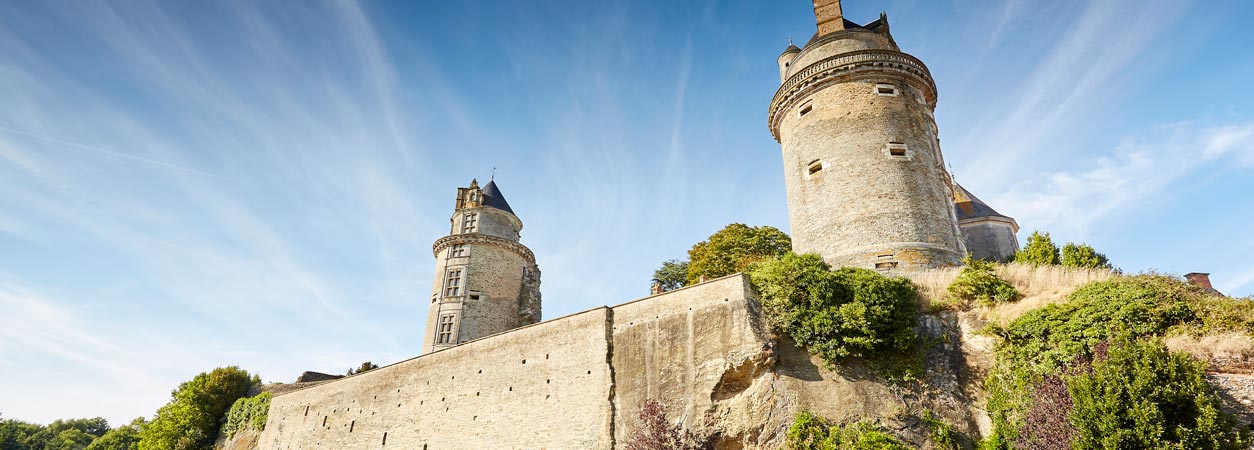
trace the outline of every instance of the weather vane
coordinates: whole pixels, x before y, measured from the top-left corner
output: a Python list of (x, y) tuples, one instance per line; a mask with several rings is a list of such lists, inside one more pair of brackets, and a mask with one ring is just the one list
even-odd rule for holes
[(492, 172), (491, 176), (490, 181), (494, 181), (495, 171), (496, 173), (497, 167), (495, 166), (492, 167)]

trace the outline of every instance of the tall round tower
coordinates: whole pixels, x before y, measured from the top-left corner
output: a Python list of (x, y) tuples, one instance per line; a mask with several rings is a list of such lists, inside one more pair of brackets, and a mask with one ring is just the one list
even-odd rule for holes
[(531, 250), (519, 242), (522, 223), (514, 213), (493, 180), (482, 188), (473, 180), (469, 187), (458, 189), (455, 211), (452, 217), (450, 234), (436, 241), (433, 246), (436, 266), (423, 349), (423, 354), (457, 345), (464, 342), (502, 332), (540, 321), (540, 273)]
[(862, 27), (843, 18), (840, 0), (814, 0), (818, 32), (801, 50), (791, 46), (778, 58), (783, 80), (769, 107), (769, 129), (782, 146), (793, 246), (797, 253), (818, 253), (831, 265), (886, 269), (932, 267), (957, 264), (966, 253), (953, 208), (953, 186), (943, 161), (933, 115), (937, 99), (936, 85), (923, 62), (900, 51), (889, 31), (887, 15)]

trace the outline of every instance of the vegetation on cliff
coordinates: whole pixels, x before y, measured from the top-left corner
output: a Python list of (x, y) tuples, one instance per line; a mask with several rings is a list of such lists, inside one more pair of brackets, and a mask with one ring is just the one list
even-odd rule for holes
[(889, 278), (868, 269), (842, 268), (834, 271), (817, 255), (800, 255), (788, 253), (783, 256), (762, 261), (748, 272), (770, 321), (776, 329), (788, 334), (794, 341), (833, 366), (841, 360), (850, 357), (866, 358), (910, 350), (916, 341), (917, 295), (910, 281), (902, 278)]
[(994, 432), (983, 445), (990, 449), (1029, 448), (1193, 448), (1242, 449), (1245, 444), (1219, 409), (1219, 401), (1204, 382), (1204, 365), (1186, 355), (1169, 353), (1157, 338), (1193, 330), (1231, 330), (1250, 326), (1250, 316), (1234, 309), (1209, 306), (1225, 302), (1171, 276), (1141, 275), (1091, 283), (1073, 292), (1064, 303), (1050, 305), (1031, 311), (1004, 327), (993, 327), (992, 331), (1003, 339), (996, 348), (996, 361), (986, 383)]
[(842, 426), (804, 411), (797, 415), (787, 434), (786, 449), (791, 450), (913, 450), (910, 446), (904, 444), (873, 423), (864, 421)]
[(1061, 250), (1054, 244), (1049, 234), (1038, 231), (1034, 231), (1023, 248), (1016, 253), (1014, 260), (1016, 262), (1033, 265), (1060, 265), (1073, 268), (1112, 268), (1107, 257), (1103, 254), (1096, 251), (1093, 247), (1086, 244), (1066, 243)]
[(700, 435), (690, 430), (681, 423), (672, 423), (667, 417), (664, 405), (655, 400), (645, 400), (638, 415), (638, 424), (628, 437), (624, 449), (629, 450), (713, 450), (713, 437)]
[(153, 419), (141, 428), (138, 450), (198, 450), (211, 448), (219, 433), (222, 419), (232, 405), (260, 383), (260, 378), (234, 366), (230, 366), (199, 374), (191, 380), (182, 384), (173, 392), (171, 401), (159, 409)]
[(947, 288), (951, 303), (955, 306), (964, 306), (973, 302), (983, 306), (992, 306), (996, 304), (1017, 301), (1022, 295), (1019, 290), (1009, 283), (997, 276), (994, 263), (981, 260), (976, 260), (968, 256), (964, 261), (964, 266), (959, 274)]
[(264, 430), (272, 396), (268, 391), (255, 396), (240, 398), (234, 402), (225, 416), (220, 434), (230, 439), (240, 432), (247, 430), (253, 430), (260, 431)]

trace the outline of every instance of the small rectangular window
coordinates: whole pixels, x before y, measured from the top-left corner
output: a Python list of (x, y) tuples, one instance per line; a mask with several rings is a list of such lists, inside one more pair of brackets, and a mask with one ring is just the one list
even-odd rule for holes
[(881, 96), (892, 96), (894, 97), (899, 95), (899, 91), (894, 84), (881, 83), (876, 85), (875, 89), (877, 94)]
[(880, 262), (875, 264), (875, 269), (881, 270), (894, 269), (898, 267), (898, 262), (892, 261), (894, 262)]
[(451, 314), (445, 314), (440, 317), (437, 330), (437, 344), (449, 344), (453, 343), (453, 332), (455, 316)]
[(466, 256), (466, 244), (455, 244), (450, 247), (448, 257), (450, 258), (454, 258)]
[(892, 159), (911, 160), (911, 155), (907, 145), (899, 142), (891, 142), (885, 145), (884, 151), (887, 157)]
[(812, 100), (808, 100), (802, 104), (799, 108), (799, 117), (807, 114), (813, 110)]
[(463, 216), (462, 233), (473, 233), (477, 232), (477, 213), (468, 213)]
[(445, 287), (445, 297), (452, 297), (460, 294), (461, 283), (463, 270), (459, 268), (460, 269), (449, 269), (447, 273)]
[(810, 163), (808, 167), (808, 172), (810, 176), (818, 175), (823, 169), (823, 164), (821, 160), (815, 160)]

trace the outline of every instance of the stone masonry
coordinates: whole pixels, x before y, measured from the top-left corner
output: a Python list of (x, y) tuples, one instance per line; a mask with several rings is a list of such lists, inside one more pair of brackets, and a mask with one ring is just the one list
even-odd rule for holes
[(864, 26), (821, 14), (840, 14), (839, 1), (814, 2), (821, 29), (804, 48), (789, 47), (779, 59), (782, 83), (769, 108), (769, 129), (782, 145), (793, 247), (799, 253), (818, 253), (832, 265), (883, 269), (932, 267), (957, 264), (966, 253), (953, 208), (953, 185), (944, 164), (933, 114), (937, 97), (936, 85), (922, 61), (901, 52), (889, 32), (887, 16)]

